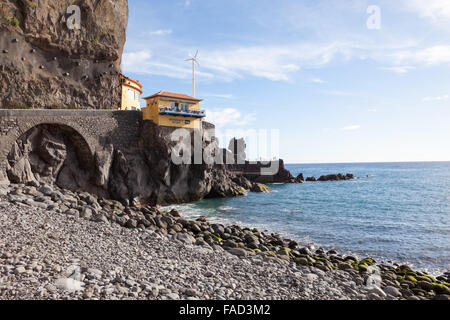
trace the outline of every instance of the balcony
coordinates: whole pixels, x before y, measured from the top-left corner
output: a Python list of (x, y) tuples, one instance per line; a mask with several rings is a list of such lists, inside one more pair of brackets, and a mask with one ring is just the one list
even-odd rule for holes
[(200, 111), (187, 109), (181, 109), (164, 107), (159, 109), (159, 113), (162, 115), (170, 115), (186, 117), (204, 118), (206, 115), (204, 110)]

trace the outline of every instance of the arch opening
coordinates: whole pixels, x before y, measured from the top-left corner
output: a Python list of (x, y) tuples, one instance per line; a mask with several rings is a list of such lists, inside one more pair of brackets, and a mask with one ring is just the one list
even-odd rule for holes
[(9, 180), (13, 183), (26, 183), (36, 181), (40, 183), (53, 184), (65, 189), (77, 190), (86, 188), (90, 183), (94, 161), (93, 155), (88, 143), (81, 134), (71, 127), (63, 124), (40, 124), (30, 129), (21, 135), (13, 144), (7, 158), (7, 175)]

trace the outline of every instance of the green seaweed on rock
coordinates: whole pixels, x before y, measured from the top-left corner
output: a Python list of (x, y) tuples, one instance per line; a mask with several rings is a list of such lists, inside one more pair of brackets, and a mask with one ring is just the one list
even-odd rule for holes
[(376, 263), (376, 261), (370, 258), (366, 258), (362, 260), (361, 259), (360, 264), (365, 264), (369, 266), (370, 266)]
[(410, 275), (406, 275), (405, 278), (407, 280), (414, 282), (418, 282), (416, 278)]

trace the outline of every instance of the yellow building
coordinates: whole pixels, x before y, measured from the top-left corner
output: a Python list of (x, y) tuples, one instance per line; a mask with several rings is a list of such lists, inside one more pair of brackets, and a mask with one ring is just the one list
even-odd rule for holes
[(122, 88), (122, 99), (120, 110), (140, 110), (140, 101), (142, 93), (142, 85), (137, 81), (129, 78), (121, 74), (120, 77)]
[(146, 107), (142, 109), (144, 120), (151, 120), (156, 124), (160, 126), (189, 128), (194, 129), (201, 129), (201, 121), (205, 116), (205, 112), (200, 110), (199, 104), (202, 100), (191, 97), (187, 95), (165, 91), (161, 91), (153, 95), (145, 98), (146, 102)]

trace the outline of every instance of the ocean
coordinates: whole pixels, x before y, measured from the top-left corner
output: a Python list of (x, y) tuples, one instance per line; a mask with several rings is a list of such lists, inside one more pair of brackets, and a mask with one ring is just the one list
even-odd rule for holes
[(382, 263), (406, 263), (415, 269), (425, 271), (436, 276), (450, 270), (450, 162), (426, 163), (371, 163), (337, 164), (287, 164), (287, 168), (295, 176), (301, 172), (305, 177), (339, 173), (352, 173), (361, 179), (349, 181), (327, 182), (309, 182), (302, 184), (275, 184), (270, 186), (274, 192), (266, 194), (249, 193), (249, 196), (223, 199), (209, 199), (183, 205), (171, 206), (177, 208), (187, 217), (208, 216), (210, 221), (258, 228), (262, 231), (276, 232), (305, 244), (326, 249), (334, 249), (341, 253), (355, 255), (361, 258), (370, 257)]

